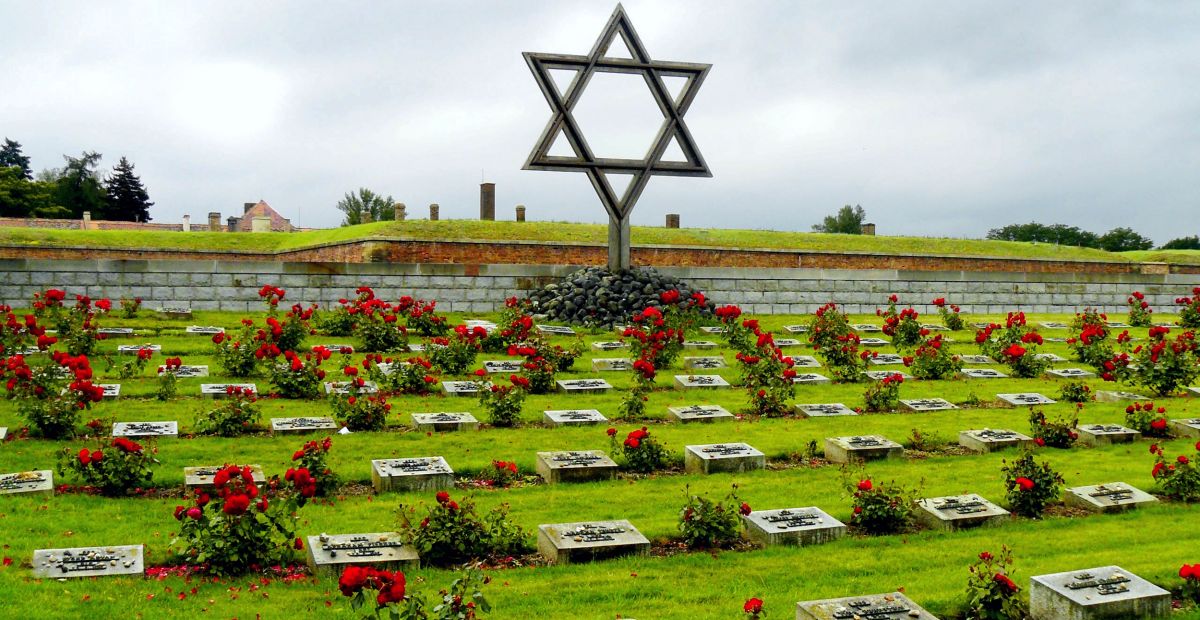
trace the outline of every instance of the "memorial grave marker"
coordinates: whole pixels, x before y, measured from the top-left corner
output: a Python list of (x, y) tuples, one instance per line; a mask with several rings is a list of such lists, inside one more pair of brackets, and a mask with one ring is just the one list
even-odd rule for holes
[(1171, 596), (1169, 592), (1117, 566), (1113, 565), (1075, 571), (1035, 576), (1030, 579), (1030, 615), (1043, 620), (1089, 620), (1103, 618), (1151, 618), (1168, 616), (1171, 611)]
[(684, 390), (693, 389), (712, 389), (727, 388), (731, 386), (724, 378), (719, 375), (674, 375), (674, 382), (675, 388)]
[(370, 565), (377, 568), (395, 570), (415, 570), (419, 565), (419, 556), (415, 548), (403, 543), (399, 534), (392, 532), (386, 533), (372, 533), (331, 535), (323, 533), (319, 535), (307, 537), (307, 564), (314, 573), (337, 572), (343, 565)]
[(572, 379), (568, 380), (556, 380), (556, 384), (559, 392), (569, 394), (602, 394), (607, 392), (612, 389), (612, 385), (602, 379)]
[(1072, 379), (1096, 377), (1095, 373), (1081, 368), (1061, 368), (1057, 369), (1047, 369), (1046, 374), (1056, 377)]
[(1136, 508), (1144, 504), (1153, 504), (1158, 502), (1157, 498), (1150, 494), (1122, 482), (1114, 482), (1104, 484), (1083, 486), (1065, 489), (1064, 500), (1066, 505), (1097, 512), (1116, 512)]
[(917, 501), (916, 517), (918, 521), (933, 529), (955, 530), (988, 525), (994, 525), (1010, 515), (1010, 513), (977, 494), (962, 495), (921, 499)]
[(1004, 393), (996, 395), (998, 399), (1013, 406), (1029, 406), (1053, 404), (1058, 402), (1038, 393)]
[(961, 375), (967, 378), (976, 379), (993, 379), (1008, 378), (1007, 374), (991, 369), (966, 368), (959, 372)]
[(456, 396), (473, 396), (477, 395), (480, 389), (490, 389), (492, 382), (462, 381), (442, 381), (443, 390), (449, 395)]
[(523, 371), (523, 362), (514, 360), (491, 360), (483, 362), (483, 367), (486, 372), (490, 374), (504, 373), (505, 374), (518, 373)]
[(900, 403), (909, 409), (916, 412), (925, 412), (958, 409), (959, 407), (941, 398), (926, 398), (924, 399), (901, 399)]
[(539, 324), (535, 326), (538, 331), (542, 333), (551, 335), (572, 336), (576, 335), (575, 330), (570, 327)]
[(225, 333), (225, 328), (217, 326), (202, 326), (192, 325), (185, 328), (185, 334), (212, 336)]
[(833, 463), (849, 463), (853, 461), (859, 461), (901, 458), (904, 451), (902, 445), (878, 435), (836, 437), (826, 438), (824, 442), (826, 460)]
[(430, 491), (454, 488), (454, 472), (442, 456), (430, 457), (402, 458), (372, 460), (372, 484), (377, 494), (389, 491)]
[(49, 470), (35, 470), (29, 471), (0, 474), (0, 495), (29, 494), (37, 494), (54, 495), (53, 471)]
[(818, 373), (798, 373), (793, 378), (793, 384), (802, 385), (813, 385), (828, 384), (832, 381), (827, 377)]
[(929, 613), (899, 592), (886, 593), (832, 599), (798, 602), (796, 620), (938, 620), (935, 616)]
[(627, 520), (548, 524), (538, 526), (538, 551), (551, 563), (566, 564), (627, 555), (646, 555), (650, 549), (650, 542)]
[(604, 451), (594, 450), (570, 451), (537, 452), (536, 471), (548, 484), (554, 484), (568, 482), (588, 482), (614, 479), (619, 467)]
[(39, 549), (34, 551), (32, 562), (34, 575), (38, 577), (57, 579), (130, 575), (140, 575), (144, 573), (144, 545), (125, 545), (121, 546), (89, 547), (56, 549)]
[(744, 443), (727, 443), (723, 444), (689, 445), (685, 446), (685, 470), (691, 473), (703, 473), (708, 474), (724, 472), (742, 472), (756, 470), (765, 468), (765, 455), (760, 451)]
[(223, 384), (201, 384), (200, 389), (201, 395), (216, 399), (228, 398), (230, 395), (230, 390), (234, 388), (239, 388), (244, 391), (252, 394), (257, 395), (257, 388), (256, 384), (250, 383), (235, 383)]
[(668, 407), (668, 411), (679, 421), (684, 423), (695, 422), (712, 422), (716, 420), (732, 420), (735, 416), (730, 412), (722, 407), (715, 405), (692, 405), (681, 407)]
[[(213, 477), (224, 467), (216, 465), (204, 466), (184, 467), (185, 485), (185, 490), (189, 493), (197, 489), (208, 491), (214, 490)], [(251, 475), (255, 485), (260, 487), (267, 481), (261, 465), (250, 464)]]
[(1176, 434), (1186, 437), (1196, 438), (1200, 436), (1200, 418), (1187, 418), (1185, 419), (1171, 420), (1169, 424)]
[(728, 367), (723, 357), (709, 356), (711, 357), (683, 357), (683, 366), (685, 370), (714, 370)]
[(805, 418), (816, 417), (851, 416), (859, 414), (842, 403), (831, 403), (829, 404), (796, 404), (795, 408), (798, 414)]
[(1096, 391), (1095, 396), (1097, 402), (1113, 402), (1136, 401), (1143, 401), (1152, 400), (1147, 397), (1136, 393), (1122, 391)]
[[(349, 381), (336, 381), (334, 382), (324, 382), (323, 386), (326, 394), (329, 395), (335, 394), (340, 395), (350, 394)], [(363, 394), (373, 394), (378, 392), (378, 387), (376, 383), (372, 381), (364, 381), (362, 386), (358, 387), (358, 393)]]
[(592, 369), (596, 372), (611, 372), (628, 371), (632, 369), (632, 360), (625, 358), (594, 358), (592, 361)]
[(875, 381), (881, 381), (891, 376), (899, 375), (903, 380), (908, 381), (913, 379), (912, 376), (902, 372), (891, 370), (877, 370), (873, 371), (864, 371), (862, 374), (868, 378)]
[(594, 409), (589, 409), (585, 410), (556, 410), (544, 411), (543, 420), (545, 423), (553, 426), (565, 426), (592, 425), (607, 422), (607, 418), (599, 411)]
[(331, 417), (288, 417), (284, 418), (270, 418), (271, 433), (290, 434), (295, 434), (322, 431), (336, 431), (339, 427)]
[(682, 343), (685, 349), (704, 350), (716, 349), (718, 345), (715, 342), (709, 341), (691, 340), (687, 340)]
[(178, 437), (178, 425), (176, 421), (162, 421), (158, 422), (113, 422), (112, 437), (142, 438), (151, 437)]
[(1000, 429), (979, 429), (960, 431), (958, 439), (959, 445), (971, 451), (983, 453), (1014, 447), (1031, 447), (1034, 442), (1032, 438), (1012, 430)]
[(742, 517), (748, 537), (761, 546), (785, 545), (806, 546), (829, 542), (843, 536), (847, 530), (846, 525), (816, 507), (753, 511)]
[(479, 426), (478, 420), (469, 412), (441, 412), (437, 413), (415, 413), (411, 414), (414, 426), (418, 431), (431, 432), (448, 432), (472, 430), (477, 430)]
[(1129, 443), (1141, 438), (1141, 433), (1120, 425), (1108, 424), (1080, 424), (1078, 428), (1079, 442), (1083, 444), (1095, 447), (1120, 443)]

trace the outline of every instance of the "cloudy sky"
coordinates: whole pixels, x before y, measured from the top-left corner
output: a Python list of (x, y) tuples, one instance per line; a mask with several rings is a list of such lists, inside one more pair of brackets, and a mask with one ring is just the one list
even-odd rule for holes
[[(686, 120), (715, 177), (652, 179), (633, 215), (634, 223), (661, 225), (665, 213), (680, 212), (685, 226), (805, 230), (844, 203), (861, 204), (882, 234), (983, 236), (990, 227), (1033, 220), (1071, 224), (1098, 231), (1129, 225), (1159, 241), (1200, 231), (1197, 173), (1200, 168), (1200, 2), (768, 1), (626, 0), (625, 7), (654, 58), (714, 64)], [(586, 53), (615, 5), (611, 2), (131, 2), (1, 1), (0, 134), (22, 142), (36, 169), (61, 166), (63, 153), (102, 152), (106, 166), (128, 155), (150, 190), (157, 222), (239, 211), (241, 203), (264, 199), (302, 226), (335, 227), (341, 220), (334, 206), (344, 193), (365, 186), (403, 202), (421, 218), (430, 202), (440, 203), (443, 218), (477, 218), (480, 176), (497, 184), (498, 216), (511, 220), (514, 204), (527, 204), (531, 220), (606, 221), (604, 212), (583, 175), (519, 170), (550, 114), (519, 52)], [(661, 119), (639, 77), (605, 76), (594, 80), (576, 114), (599, 155), (641, 156)]]

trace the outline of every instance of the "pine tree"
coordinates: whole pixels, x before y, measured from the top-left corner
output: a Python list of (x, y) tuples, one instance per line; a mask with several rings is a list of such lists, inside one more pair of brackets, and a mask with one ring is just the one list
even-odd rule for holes
[(3, 146), (0, 149), (0, 167), (18, 167), (21, 171), (21, 178), (27, 181), (31, 181), (33, 179), (30, 167), (30, 158), (22, 153), (20, 143), (5, 138)]
[(105, 218), (109, 220), (146, 222), (150, 220), (149, 209), (154, 203), (149, 201), (148, 194), (140, 179), (134, 172), (134, 165), (129, 162), (126, 157), (121, 157), (112, 174), (105, 182), (106, 198), (107, 207), (105, 211)]
[(63, 155), (67, 163), (62, 169), (46, 170), (38, 177), (55, 184), (54, 202), (68, 210), (71, 218), (80, 219), (84, 212), (91, 212), (93, 219), (103, 219), (107, 206), (104, 189), (96, 167), (102, 158), (101, 154), (94, 152), (83, 152), (79, 158)]

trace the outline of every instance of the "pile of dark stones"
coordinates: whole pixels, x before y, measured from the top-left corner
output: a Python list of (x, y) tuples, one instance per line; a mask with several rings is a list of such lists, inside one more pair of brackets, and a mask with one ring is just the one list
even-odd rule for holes
[[(578, 325), (610, 327), (615, 324), (628, 324), (633, 314), (652, 306), (661, 306), (661, 294), (671, 290), (679, 290), (681, 299), (686, 301), (695, 291), (691, 286), (675, 277), (664, 275), (650, 267), (639, 267), (614, 273), (603, 267), (588, 267), (569, 274), (559, 282), (553, 283), (529, 295), (535, 314), (544, 315), (546, 321)], [(707, 300), (701, 313), (710, 314), (716, 305)]]

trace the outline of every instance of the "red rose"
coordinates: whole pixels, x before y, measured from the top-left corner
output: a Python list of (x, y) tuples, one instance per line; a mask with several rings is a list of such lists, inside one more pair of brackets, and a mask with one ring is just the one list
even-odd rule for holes
[(1028, 491), (1034, 488), (1035, 485), (1033, 481), (1027, 478), (1023, 477), (1018, 477), (1015, 481), (1022, 491)]
[(339, 588), (344, 596), (350, 597), (361, 591), (367, 582), (371, 569), (353, 565), (346, 568), (339, 579)]
[(85, 466), (89, 465), (90, 461), (90, 451), (86, 448), (82, 448), (79, 453), (78, 458), (81, 465)]
[(436, 495), (436, 501), (440, 504), (446, 504), (450, 499), (448, 492), (444, 491), (439, 491)]
[(188, 509), (186, 514), (190, 518), (194, 520), (199, 520), (202, 516), (202, 510), (197, 507), (193, 507)]
[(750, 614), (758, 614), (762, 612), (763, 606), (763, 601), (758, 598), (750, 598), (745, 603), (743, 607), (744, 612)]
[(1177, 457), (1177, 461), (1179, 464), (1186, 465), (1190, 462), (1187, 456), (1181, 455)]
[(225, 499), (222, 511), (226, 514), (234, 516), (244, 514), (249, 506), (250, 500), (248, 496), (244, 494), (234, 494)]
[(1044, 439), (1040, 437), (1034, 439), (1035, 444), (1039, 446), (1039, 447), (1043, 447), (1046, 445)]
[(94, 463), (98, 463), (102, 461), (104, 457), (102, 450), (96, 450), (91, 452), (91, 459)]
[(1017, 585), (1008, 577), (1002, 573), (995, 573), (993, 581), (1002, 587), (1001, 588), (1010, 594), (1016, 593), (1018, 589)]
[(748, 515), (752, 512), (751, 508), (749, 504), (745, 502), (743, 502), (740, 507), (740, 513), (743, 515)]
[(294, 539), (293, 548), (296, 550), (303, 550), (304, 544), (301, 538), (298, 537)]
[(868, 491), (872, 490), (873, 486), (872, 481), (868, 479), (864, 479), (858, 483), (857, 487), (859, 491)]
[[(611, 427), (606, 430), (607, 435), (611, 437), (616, 435), (617, 433), (617, 429)], [(1198, 449), (1200, 449), (1200, 444), (1198, 444)]]

